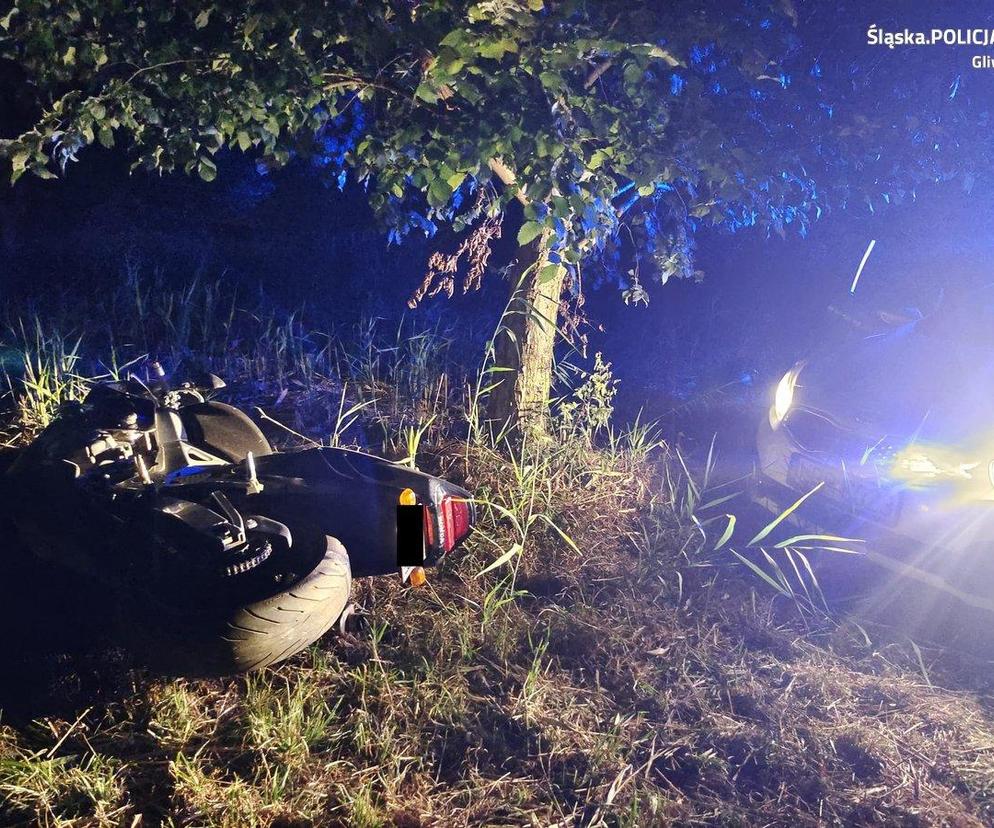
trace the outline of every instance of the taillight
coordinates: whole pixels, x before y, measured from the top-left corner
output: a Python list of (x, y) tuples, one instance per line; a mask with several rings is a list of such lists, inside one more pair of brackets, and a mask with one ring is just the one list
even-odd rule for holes
[(449, 552), (460, 542), (467, 537), (472, 526), (472, 508), (470, 502), (466, 499), (446, 494), (442, 499), (439, 509), (440, 513), (441, 545), (444, 552)]
[(426, 505), (424, 508), (424, 531), (426, 548), (430, 549), (435, 544), (435, 538), (434, 517)]

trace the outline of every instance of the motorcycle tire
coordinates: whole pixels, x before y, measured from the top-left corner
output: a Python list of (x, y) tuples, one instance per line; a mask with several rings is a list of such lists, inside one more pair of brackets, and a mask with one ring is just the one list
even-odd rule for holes
[(128, 607), (123, 621), (129, 625), (130, 646), (156, 670), (189, 676), (218, 676), (261, 669), (287, 659), (315, 642), (333, 627), (348, 604), (351, 591), (351, 570), (346, 549), (336, 538), (324, 536), (325, 550), (322, 557), (310, 572), (282, 591), (219, 615), (209, 609), (202, 613), (182, 612), (142, 597)]

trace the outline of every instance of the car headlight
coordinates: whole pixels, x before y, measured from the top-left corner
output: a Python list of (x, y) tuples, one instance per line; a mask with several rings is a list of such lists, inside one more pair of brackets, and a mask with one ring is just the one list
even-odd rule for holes
[(782, 377), (775, 390), (773, 406), (770, 411), (770, 424), (774, 429), (783, 421), (790, 409), (793, 402), (794, 392), (796, 385), (799, 366), (795, 366)]

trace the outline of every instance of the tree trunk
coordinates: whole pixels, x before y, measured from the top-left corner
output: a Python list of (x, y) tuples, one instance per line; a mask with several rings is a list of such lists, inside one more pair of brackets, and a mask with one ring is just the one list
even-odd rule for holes
[(548, 237), (542, 236), (520, 250), (518, 262), (512, 272), (510, 301), (495, 340), (495, 372), (491, 381), (499, 384), (491, 391), (485, 407), (485, 417), (498, 428), (508, 425), (518, 432), (543, 433), (547, 431), (550, 395), (559, 306), (565, 270), (560, 268), (557, 275), (544, 283), (540, 282), (540, 272), (546, 261)]

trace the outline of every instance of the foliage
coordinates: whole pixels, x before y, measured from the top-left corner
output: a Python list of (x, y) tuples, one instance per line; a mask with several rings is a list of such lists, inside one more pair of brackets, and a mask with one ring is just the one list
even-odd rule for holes
[(596, 434), (609, 426), (613, 409), (613, 401), (617, 391), (618, 380), (614, 379), (610, 362), (604, 362), (601, 352), (597, 352), (590, 372), (583, 372), (583, 378), (568, 398), (559, 403), (558, 409), (560, 426), (570, 435), (584, 436), (589, 444)]
[[(0, 58), (16, 65), (34, 114), (19, 134), (0, 140), (14, 182), (26, 172), (52, 178), (90, 144), (124, 144), (139, 166), (161, 172), (181, 170), (212, 181), (224, 147), (253, 153), (273, 167), (301, 154), (319, 158), (328, 176), (342, 184), (349, 173), (367, 189), (370, 202), (398, 239), (415, 228), (430, 235), (443, 223), (461, 231), (523, 192), (528, 195), (518, 239), (521, 245), (551, 231), (554, 250), (543, 279), (569, 268), (573, 290), (579, 290), (579, 263), (594, 253), (613, 261), (623, 237), (648, 250), (660, 278), (693, 275), (691, 230), (701, 224), (805, 228), (836, 190), (840, 201), (908, 193), (906, 178), (936, 173), (927, 160), (947, 130), (941, 119), (895, 131), (891, 113), (877, 111), (869, 119), (836, 105), (848, 95), (872, 103), (882, 97), (841, 65), (833, 78), (798, 43), (799, 16), (790, 0), (688, 3), (557, 0), (389, 0), (385, 2), (192, 2), (100, 0), (16, 0), (0, 21)], [(888, 134), (922, 136), (901, 155), (883, 153)], [(505, 172), (498, 200), (468, 196), (493, 183), (495, 168)]]

